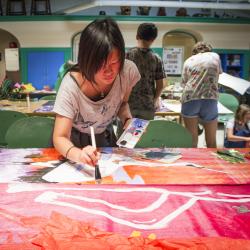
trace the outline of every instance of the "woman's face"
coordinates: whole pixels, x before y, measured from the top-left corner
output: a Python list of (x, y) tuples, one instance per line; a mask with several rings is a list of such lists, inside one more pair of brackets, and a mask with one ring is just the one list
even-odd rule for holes
[(116, 77), (119, 71), (120, 67), (120, 54), (118, 50), (119, 49), (113, 49), (108, 56), (107, 61), (95, 75), (95, 82), (100, 85), (107, 85), (112, 84)]
[(244, 122), (246, 123), (250, 122), (250, 111), (246, 113), (244, 117)]

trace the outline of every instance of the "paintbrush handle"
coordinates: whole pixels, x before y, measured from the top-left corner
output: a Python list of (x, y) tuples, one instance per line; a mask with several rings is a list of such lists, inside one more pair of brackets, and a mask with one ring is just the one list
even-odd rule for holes
[[(95, 169), (95, 179), (96, 183), (100, 184), (102, 179), (102, 177), (100, 171), (99, 166), (100, 165), (96, 164)], [(94, 131), (94, 129), (91, 125), (90, 129), (91, 135), (92, 146), (96, 149), (96, 143)]]

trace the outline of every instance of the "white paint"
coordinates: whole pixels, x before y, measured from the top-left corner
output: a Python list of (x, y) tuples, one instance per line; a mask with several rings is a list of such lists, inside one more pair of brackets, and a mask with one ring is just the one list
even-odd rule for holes
[[(96, 215), (99, 215), (109, 219), (116, 223), (139, 229), (161, 229), (166, 227), (167, 225), (184, 212), (191, 208), (197, 201), (209, 201), (231, 203), (237, 203), (242, 204), (250, 201), (250, 195), (240, 195), (242, 194), (235, 195), (223, 193), (217, 193), (214, 195), (229, 197), (221, 199), (212, 197), (207, 197), (204, 195), (212, 195), (212, 191), (194, 192), (180, 192), (170, 191), (166, 189), (141, 187), (121, 189), (123, 188), (100, 188), (96, 187), (85, 188), (57, 187), (51, 188), (47, 186), (39, 185), (15, 184), (11, 184), (8, 188), (7, 192), (12, 193), (27, 191), (50, 190), (44, 192), (35, 198), (35, 202), (40, 202), (45, 204), (49, 204), (66, 207)], [(170, 195), (175, 195), (190, 198), (188, 201), (174, 211), (169, 214), (167, 214), (159, 220), (152, 218), (152, 220), (144, 221), (140, 221), (136, 220), (130, 221), (115, 217), (106, 212), (95, 209), (90, 209), (79, 205), (73, 204), (74, 200), (102, 204), (111, 208), (128, 213), (141, 213), (149, 212), (153, 215), (153, 211), (160, 208), (164, 202), (167, 202)], [(75, 195), (70, 195), (65, 193), (68, 190), (78, 190), (81, 195), (81, 190), (86, 191), (99, 191), (112, 193), (112, 192), (116, 193), (147, 192), (154, 192), (162, 195), (159, 198), (144, 208), (136, 209), (129, 208), (111, 203), (104, 200)], [(51, 191), (52, 190), (66, 191), (64, 193)], [(64, 200), (70, 199), (70, 203)], [(57, 200), (62, 198), (64, 201)]]

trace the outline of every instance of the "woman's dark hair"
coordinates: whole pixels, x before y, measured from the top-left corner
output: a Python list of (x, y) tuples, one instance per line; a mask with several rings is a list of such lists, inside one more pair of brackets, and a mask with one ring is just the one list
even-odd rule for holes
[(113, 49), (117, 49), (120, 53), (120, 61), (121, 63), (120, 68), (120, 72), (123, 67), (125, 58), (125, 45), (123, 37), (119, 28), (117, 24), (114, 20), (108, 18), (106, 19), (99, 19), (92, 22), (82, 31), (79, 44), (78, 63), (79, 70), (83, 77), (89, 81), (94, 82), (94, 77), (96, 73), (107, 61), (108, 56)]
[(246, 114), (250, 112), (250, 106), (249, 106), (246, 104), (241, 104), (237, 109), (235, 115), (235, 121), (239, 123), (240, 122), (242, 122)]
[(156, 38), (158, 34), (158, 30), (154, 23), (143, 23), (141, 24), (140, 24), (137, 30), (137, 39), (148, 41), (152, 41), (152, 40), (156, 39)]
[(199, 42), (195, 44), (192, 51), (192, 54), (195, 55), (199, 53), (211, 52), (212, 50), (212, 46), (209, 44), (205, 42)]

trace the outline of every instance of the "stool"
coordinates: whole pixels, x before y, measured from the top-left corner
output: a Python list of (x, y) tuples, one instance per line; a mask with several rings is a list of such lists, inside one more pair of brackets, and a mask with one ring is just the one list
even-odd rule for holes
[(31, 5), (30, 15), (50, 15), (51, 13), (50, 1), (48, 0), (32, 0)]
[(0, 15), (3, 15), (2, 5), (1, 0), (0, 1)]
[(24, 0), (7, 0), (6, 15), (26, 15), (26, 11), (25, 2)]

